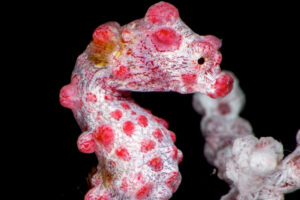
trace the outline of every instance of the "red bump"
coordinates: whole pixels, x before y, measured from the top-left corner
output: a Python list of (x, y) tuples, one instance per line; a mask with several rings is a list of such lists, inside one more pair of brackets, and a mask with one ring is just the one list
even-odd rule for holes
[(148, 19), (151, 23), (156, 24), (163, 24), (168, 22), (172, 23), (177, 19), (179, 18), (179, 14), (177, 8), (174, 6), (168, 3), (164, 2), (160, 2), (151, 6), (148, 10), (146, 14), (146, 19)]
[(156, 157), (154, 158), (148, 162), (148, 164), (151, 168), (153, 171), (158, 172), (162, 170), (163, 168), (163, 163), (161, 158), (160, 157)]
[(222, 59), (222, 54), (221, 53), (217, 51), (214, 56), (214, 58), (213, 58), (215, 63), (217, 64), (215, 65), (219, 65), (221, 63)]
[(112, 116), (115, 120), (119, 121), (120, 120), (122, 116), (122, 112), (118, 109), (116, 110), (115, 111), (111, 113), (111, 118)]
[(97, 102), (97, 98), (96, 95), (90, 92), (86, 94), (86, 100), (87, 102), (96, 103)]
[(213, 92), (209, 92), (206, 94), (212, 98), (218, 98), (226, 96), (232, 89), (233, 85), (233, 80), (232, 76), (226, 73), (221, 74), (216, 80), (215, 84), (213, 86)]
[(136, 180), (139, 181), (139, 182), (144, 184), (145, 182), (145, 180), (141, 172), (138, 172), (135, 176)]
[(131, 159), (130, 155), (128, 151), (125, 147), (120, 147), (116, 149), (115, 152), (117, 156), (121, 159), (125, 161), (129, 161)]
[(149, 109), (144, 109), (144, 111), (150, 114), (152, 114), (151, 110)]
[(181, 35), (177, 33), (174, 29), (170, 28), (162, 28), (153, 33), (152, 38), (151, 40), (155, 47), (156, 47), (157, 51), (163, 52), (168, 51), (174, 51), (178, 49), (179, 49), (181, 42)]
[(166, 182), (166, 184), (171, 190), (172, 188), (172, 192), (175, 192), (177, 189), (180, 183), (181, 177), (180, 175), (177, 171), (175, 172), (170, 173), (170, 175)]
[(215, 55), (217, 51), (216, 50), (212, 44), (204, 40), (196, 40), (192, 42), (192, 48), (195, 49), (198, 53), (198, 51), (202, 52), (203, 56), (206, 57), (212, 57), (214, 53)]
[(110, 28), (107, 24), (103, 24), (96, 28), (96, 29), (93, 34), (93, 39), (95, 43), (100, 44), (104, 43), (109, 41), (113, 35), (113, 33)]
[(180, 164), (182, 162), (183, 158), (183, 154), (180, 150), (178, 153), (178, 164)]
[(152, 192), (153, 186), (151, 183), (148, 183), (146, 184), (139, 189), (136, 194), (136, 199), (141, 200), (146, 198), (150, 196), (151, 192)]
[(170, 131), (169, 130), (169, 134), (174, 144), (176, 141), (176, 136), (174, 132)]
[(166, 128), (168, 129), (169, 125), (167, 121), (161, 118), (154, 116), (153, 115), (154, 120), (165, 127)]
[(185, 85), (192, 85), (196, 84), (197, 75), (195, 74), (182, 74), (182, 79)]
[(122, 65), (117, 69), (113, 71), (113, 72), (116, 78), (120, 79), (121, 80), (125, 79), (128, 75), (129, 71), (128, 67)]
[(144, 115), (140, 115), (137, 119), (138, 120), (138, 124), (143, 127), (147, 127), (148, 125), (148, 120)]
[(141, 147), (140, 151), (144, 153), (145, 153), (155, 148), (155, 142), (152, 140), (143, 140), (141, 143)]
[(123, 102), (122, 101), (121, 105), (123, 108), (127, 110), (131, 108), (130, 107), (127, 103)]
[(75, 100), (76, 96), (75, 87), (74, 89), (73, 85), (69, 84), (67, 85), (66, 85), (60, 90), (60, 94), (59, 96), (61, 105), (67, 108), (73, 109), (75, 106)]
[(84, 200), (111, 200), (111, 195), (107, 192), (106, 191), (101, 194), (99, 192), (98, 187), (93, 187), (93, 188), (89, 190), (89, 192), (85, 195)]
[(115, 99), (111, 96), (109, 96), (105, 95), (104, 99), (108, 101), (113, 101)]
[(209, 42), (216, 50), (221, 49), (219, 48), (223, 45), (222, 44), (221, 40), (216, 37), (212, 35), (208, 35), (203, 37), (204, 41)]
[(177, 160), (178, 155), (178, 151), (175, 145), (172, 146), (172, 152), (173, 150), (172, 154), (172, 158), (173, 160)]
[(123, 123), (123, 129), (124, 133), (130, 137), (132, 136), (130, 135), (132, 135), (135, 128), (133, 123), (131, 121), (127, 121)]
[(93, 133), (96, 140), (97, 141), (104, 146), (105, 149), (109, 152), (110, 152), (114, 141), (114, 131), (107, 125), (101, 125)]
[(92, 134), (85, 132), (83, 133), (79, 136), (79, 137), (77, 141), (77, 145), (79, 150), (80, 151), (84, 153), (93, 153), (95, 149), (95, 142), (94, 142)]
[(125, 30), (124, 28), (121, 34), (121, 38), (122, 42), (126, 43), (130, 41), (131, 39), (131, 35), (130, 37), (131, 34), (129, 30), (125, 28)]
[(120, 188), (122, 190), (125, 192), (129, 191), (128, 190), (128, 184), (127, 179), (125, 176), (122, 180), (122, 182)]
[(154, 137), (159, 141), (157, 142), (162, 142), (163, 136), (162, 131), (158, 128), (152, 133)]

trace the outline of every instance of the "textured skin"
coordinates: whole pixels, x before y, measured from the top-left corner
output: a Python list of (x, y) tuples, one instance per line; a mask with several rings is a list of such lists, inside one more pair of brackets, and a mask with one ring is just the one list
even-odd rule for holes
[(229, 193), (220, 199), (225, 200), (280, 200), (284, 199), (284, 193), (290, 192), (300, 188), (300, 129), (297, 135), (297, 146), (295, 151), (282, 160), (283, 156), (283, 145), (271, 137), (262, 137), (258, 140), (252, 132), (252, 128), (248, 121), (238, 116), (244, 104), (245, 98), (243, 93), (239, 87), (238, 82), (235, 77), (233, 89), (230, 94), (222, 99), (212, 99), (201, 94), (195, 94), (193, 103), (195, 110), (204, 115), (201, 124), (201, 129), (206, 141), (204, 152), (207, 159), (210, 163), (218, 168), (218, 174), (219, 178), (223, 179), (230, 185), (231, 189)]
[(215, 36), (201, 36), (196, 34), (185, 25), (179, 18), (178, 10), (170, 4), (161, 2), (150, 7), (147, 12), (145, 18), (139, 19), (121, 27), (115, 22), (109, 22), (98, 27), (93, 34), (93, 40), (78, 58), (72, 76), (71, 83), (62, 88), (60, 94), (60, 102), (63, 106), (71, 109), (83, 132), (78, 139), (78, 147), (81, 152), (88, 153), (95, 152), (99, 162), (97, 169), (91, 180), (93, 187), (85, 196), (85, 200), (134, 199), (168, 200), (177, 189), (181, 180), (181, 176), (178, 170), (178, 164), (182, 159), (182, 154), (174, 144), (176, 137), (174, 133), (168, 130), (168, 123), (164, 120), (152, 115), (149, 111), (138, 106), (130, 96), (130, 91), (175, 91), (181, 93), (201, 92), (214, 97), (223, 97), (231, 90), (233, 80), (231, 76), (220, 71), (221, 54), (218, 50), (222, 44)]

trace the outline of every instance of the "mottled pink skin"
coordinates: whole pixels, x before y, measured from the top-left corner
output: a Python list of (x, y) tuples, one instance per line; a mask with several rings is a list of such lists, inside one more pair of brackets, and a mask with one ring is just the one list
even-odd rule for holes
[(281, 144), (271, 137), (262, 137), (258, 140), (252, 132), (252, 128), (249, 122), (239, 116), (245, 100), (243, 93), (238, 85), (238, 81), (235, 79), (234, 86), (231, 92), (227, 96), (222, 99), (212, 99), (200, 94), (195, 94), (193, 103), (195, 110), (204, 115), (201, 124), (201, 129), (206, 141), (204, 150), (204, 154), (210, 163), (218, 168), (218, 176), (229, 184), (231, 189), (229, 193), (221, 198), (221, 200), (257, 200), (262, 199), (283, 200), (284, 194), (300, 188), (300, 129), (297, 135), (297, 147), (295, 151), (282, 160), (283, 156), (283, 148)]
[[(216, 98), (224, 96), (231, 90), (232, 84), (231, 76), (220, 71), (221, 54), (218, 50), (222, 44), (215, 36), (201, 36), (196, 34), (181, 21), (177, 9), (169, 3), (161, 2), (150, 7), (146, 14), (145, 18), (139, 19), (121, 27), (115, 22), (109, 22), (98, 27), (93, 34), (93, 40), (82, 54), (78, 57), (70, 84), (62, 88), (60, 94), (60, 101), (62, 105), (72, 110), (77, 121), (83, 132), (78, 139), (78, 147), (81, 152), (88, 153), (95, 152), (99, 161), (98, 170), (91, 180), (93, 187), (85, 196), (85, 200), (116, 199), (160, 199), (165, 200), (170, 198), (177, 189), (181, 181), (181, 176), (178, 170), (178, 164), (182, 159), (182, 153), (174, 144), (176, 138), (175, 134), (167, 129), (168, 125), (166, 121), (152, 115), (149, 111), (138, 106), (130, 97), (130, 91), (175, 91), (181, 93), (201, 92)], [(204, 57), (204, 63), (198, 64), (198, 59)]]

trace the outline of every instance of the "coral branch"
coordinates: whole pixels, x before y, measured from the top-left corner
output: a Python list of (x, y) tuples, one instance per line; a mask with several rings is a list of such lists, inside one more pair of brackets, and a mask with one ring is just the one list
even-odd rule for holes
[(300, 129), (297, 135), (297, 145), (296, 150), (283, 159), (283, 145), (271, 137), (262, 137), (258, 139), (253, 135), (250, 123), (238, 116), (244, 104), (245, 98), (240, 88), (239, 88), (237, 79), (235, 77), (234, 87), (230, 94), (222, 99), (212, 99), (201, 94), (195, 94), (193, 103), (195, 110), (204, 115), (201, 124), (201, 129), (206, 141), (204, 152), (207, 159), (210, 163), (218, 168), (218, 174), (219, 178), (224, 180), (230, 185), (231, 189), (229, 193), (221, 198), (223, 200), (254, 200), (265, 199), (280, 200), (284, 199), (284, 193), (288, 193), (300, 188)]

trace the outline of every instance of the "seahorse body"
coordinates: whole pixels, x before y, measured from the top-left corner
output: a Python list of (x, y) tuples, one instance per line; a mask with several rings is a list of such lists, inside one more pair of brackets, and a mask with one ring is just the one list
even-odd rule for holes
[(83, 132), (78, 139), (78, 147), (81, 152), (88, 153), (95, 153), (99, 161), (97, 170), (92, 179), (93, 188), (86, 195), (84, 200), (133, 199), (169, 199), (178, 187), (181, 181), (181, 176), (178, 170), (178, 164), (182, 159), (182, 153), (174, 144), (176, 137), (174, 133), (168, 129), (168, 123), (164, 120), (153, 115), (149, 111), (138, 106), (130, 96), (130, 91), (175, 91), (181, 93), (203, 92), (212, 97), (223, 97), (232, 89), (232, 77), (220, 70), (221, 55), (218, 50), (222, 43), (214, 36), (201, 36), (196, 34), (183, 23), (179, 17), (178, 10), (172, 5), (161, 1), (149, 8), (144, 18), (132, 22), (121, 27), (117, 22), (109, 22), (98, 27), (93, 34), (93, 40), (78, 58), (71, 79), (71, 83), (62, 88), (60, 94), (60, 101), (62, 105), (72, 110), (77, 121)]

